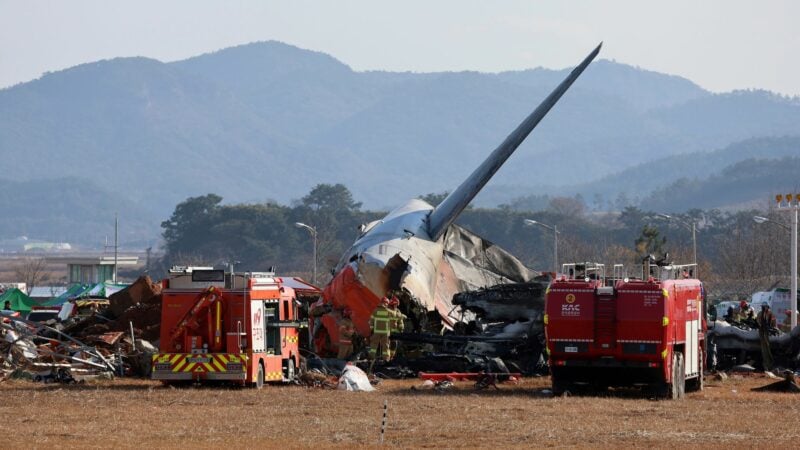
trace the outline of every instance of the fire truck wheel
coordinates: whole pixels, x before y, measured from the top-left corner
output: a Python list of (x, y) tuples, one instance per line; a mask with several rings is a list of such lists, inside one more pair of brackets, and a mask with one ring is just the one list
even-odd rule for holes
[(699, 355), (699, 377), (697, 383), (697, 391), (703, 391), (704, 387), (704, 375), (703, 364), (705, 356), (703, 350), (700, 350)]
[(294, 381), (296, 374), (294, 357), (290, 357), (287, 361), (286, 376), (287, 382), (289, 382)]
[(560, 396), (566, 392), (573, 390), (571, 384), (561, 371), (556, 368), (551, 368), (551, 388), (554, 396)]
[(668, 399), (672, 399), (673, 400), (681, 398), (684, 390), (685, 376), (683, 365), (683, 357), (682, 353), (675, 351), (672, 358), (672, 369), (670, 383), (663, 383), (661, 389), (662, 395)]
[(552, 376), (552, 391), (554, 396), (561, 396), (564, 392), (568, 390), (567, 384), (556, 378)]
[(262, 363), (259, 363), (258, 368), (257, 376), (255, 385), (257, 389), (262, 389), (264, 385), (264, 368)]
[(675, 376), (675, 383), (677, 390), (677, 397), (674, 397), (679, 399), (685, 397), (685, 366), (683, 354), (678, 352), (676, 354), (677, 356), (675, 370), (674, 372)]

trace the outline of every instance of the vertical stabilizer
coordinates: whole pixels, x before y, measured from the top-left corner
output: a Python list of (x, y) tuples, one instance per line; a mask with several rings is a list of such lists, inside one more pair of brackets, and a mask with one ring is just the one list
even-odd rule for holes
[(443, 202), (432, 211), (429, 217), (429, 234), (434, 241), (440, 238), (444, 232), (480, 191), (555, 104), (597, 55), (601, 48), (602, 42), (576, 67), (569, 74), (551, 93), (487, 158), (460, 186), (446, 197)]

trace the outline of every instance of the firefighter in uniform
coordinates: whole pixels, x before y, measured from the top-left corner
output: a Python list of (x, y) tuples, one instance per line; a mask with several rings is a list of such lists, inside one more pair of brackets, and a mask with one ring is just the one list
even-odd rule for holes
[(773, 360), (769, 341), (770, 329), (775, 327), (776, 323), (776, 320), (768, 304), (765, 303), (761, 305), (761, 311), (758, 313), (757, 320), (758, 325), (764, 371), (768, 371), (772, 368)]
[(755, 318), (755, 313), (753, 309), (746, 301), (742, 300), (740, 304), (740, 308), (738, 314), (738, 322), (745, 324), (750, 322), (752, 327), (752, 322)]
[(353, 345), (352, 340), (355, 334), (355, 328), (351, 318), (351, 313), (350, 309), (345, 309), (342, 313), (342, 318), (339, 323), (339, 334), (338, 357), (340, 359), (347, 359), (353, 354)]
[(379, 347), (381, 348), (381, 352), (383, 359), (388, 361), (390, 358), (389, 341), (389, 337), (393, 320), (393, 314), (389, 308), (389, 301), (385, 296), (369, 318), (369, 323), (372, 333), (370, 337), (368, 354), (370, 359), (375, 359)]
[[(407, 317), (398, 310), (399, 302), (398, 298), (394, 295), (389, 302), (389, 307), (392, 314), (393, 319), (391, 323), (391, 333), (399, 333), (404, 331), (404, 321)], [(390, 349), (390, 359), (392, 357)]]

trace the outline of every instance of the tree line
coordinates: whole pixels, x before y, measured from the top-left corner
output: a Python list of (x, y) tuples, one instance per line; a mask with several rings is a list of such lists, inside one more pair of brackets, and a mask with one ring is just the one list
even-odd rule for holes
[[(590, 261), (625, 264), (631, 276), (639, 276), (638, 266), (645, 255), (670, 253), (669, 259), (677, 263), (691, 263), (693, 259), (692, 224), (696, 227), (698, 271), (712, 296), (738, 298), (759, 290), (788, 284), (789, 233), (781, 226), (754, 223), (753, 215), (765, 215), (777, 222), (787, 219), (775, 212), (751, 210), (732, 212), (694, 209), (683, 213), (667, 214), (628, 206), (617, 212), (590, 211), (579, 197), (551, 197), (540, 209), (532, 210), (504, 204), (496, 208), (469, 208), (459, 218), (457, 223), (511, 252), (530, 268), (545, 271), (553, 270), (554, 232), (546, 228), (526, 225), (525, 218), (558, 228), (558, 263)], [(320, 184), (289, 206), (270, 201), (257, 204), (223, 204), (220, 196), (213, 194), (189, 198), (177, 205), (170, 218), (162, 223), (165, 253), (156, 270), (156, 276), (163, 275), (170, 265), (210, 265), (219, 267), (234, 264), (236, 270), (264, 271), (273, 266), (283, 275), (299, 275), (311, 280), (313, 241), (310, 231), (295, 224), (301, 223), (316, 229), (318, 282), (324, 285), (343, 253), (357, 237), (360, 225), (383, 217), (388, 212), (363, 210), (345, 185)], [(421, 198), (435, 205), (445, 197), (446, 193), (431, 193)]]

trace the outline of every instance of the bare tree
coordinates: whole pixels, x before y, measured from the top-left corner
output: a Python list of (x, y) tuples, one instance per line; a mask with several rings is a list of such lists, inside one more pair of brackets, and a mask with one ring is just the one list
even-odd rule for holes
[(39, 258), (26, 258), (19, 262), (14, 268), (15, 275), (18, 280), (26, 283), (27, 294), (30, 294), (35, 286), (46, 279), (48, 275), (45, 271), (46, 263), (45, 258), (41, 257)]
[(774, 227), (764, 227), (756, 229), (756, 225), (747, 225), (734, 227), (728, 235), (719, 245), (719, 249), (721, 262), (709, 276), (710, 286), (720, 297), (746, 298), (756, 291), (769, 289), (783, 283), (789, 284), (786, 280), (788, 251), (781, 243), (785, 241), (785, 231)]
[[(606, 270), (611, 271), (614, 264), (621, 264), (625, 267), (626, 273), (635, 274), (639, 259), (636, 252), (632, 249), (612, 242), (604, 238), (590, 242), (585, 241), (579, 238), (569, 236), (565, 236), (561, 238), (559, 249), (561, 253), (560, 258), (565, 262), (575, 263), (584, 262), (596, 262), (606, 264)], [(607, 275), (611, 275), (610, 271)]]

